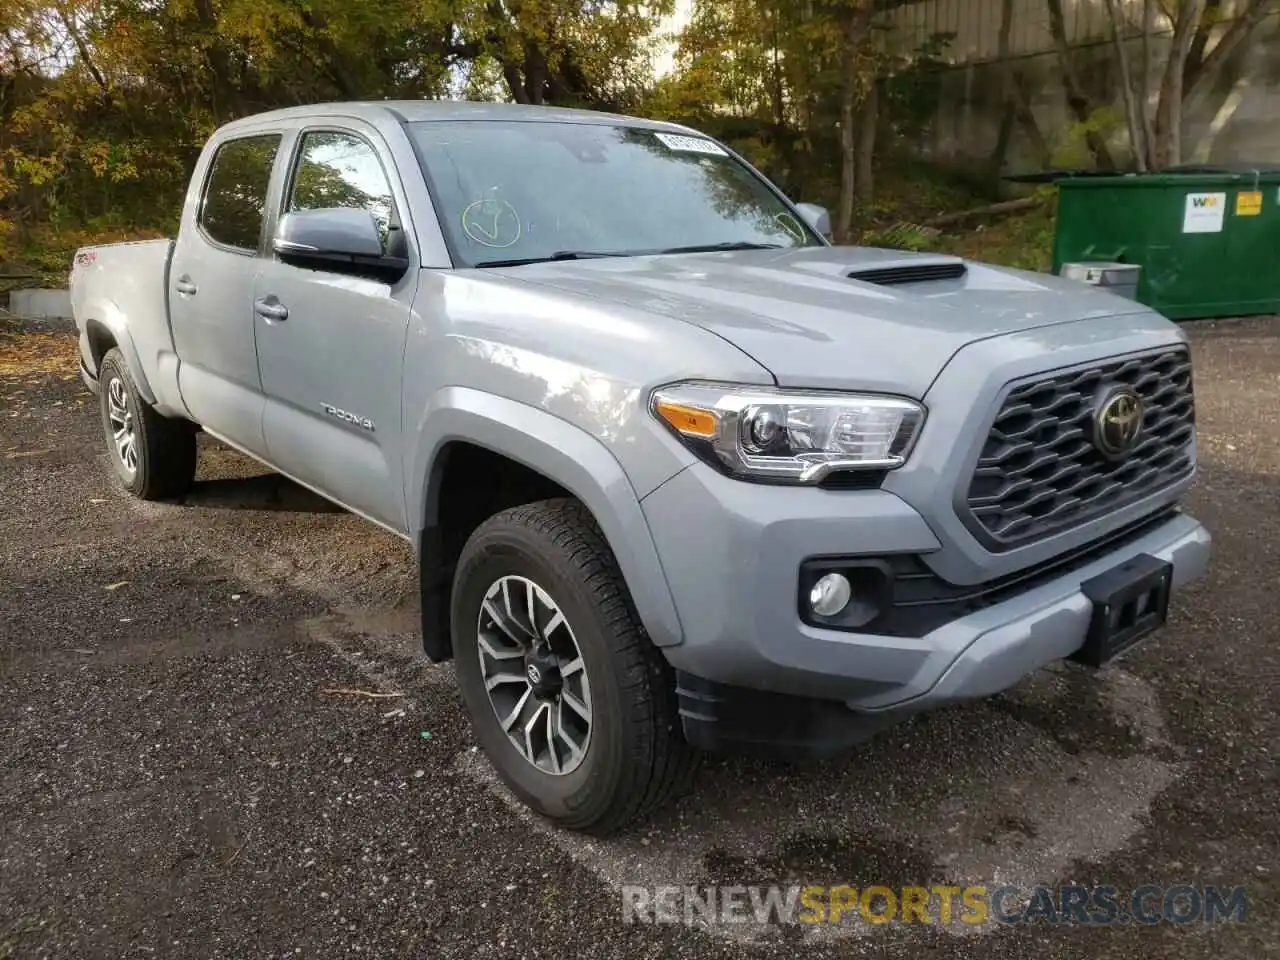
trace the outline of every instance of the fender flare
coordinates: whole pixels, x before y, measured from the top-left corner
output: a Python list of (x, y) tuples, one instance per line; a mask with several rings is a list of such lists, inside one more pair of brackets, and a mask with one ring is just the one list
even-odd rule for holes
[[(439, 452), (452, 440), (477, 445), (518, 462), (562, 486), (585, 504), (599, 525), (616, 558), (637, 611), (651, 639), (658, 647), (680, 644), (684, 637), (672, 595), (639, 498), (617, 459), (600, 441), (569, 422), (529, 405), (473, 389), (454, 386), (437, 391), (417, 425), (419, 442), (408, 479), (408, 503), (417, 509), (414, 543), (427, 550), (432, 529), (436, 527), (440, 481)], [(434, 657), (443, 643), (424, 635), (428, 653)], [(428, 622), (424, 584), (424, 626)]]
[[(77, 314), (84, 317), (82, 337), (88, 349), (89, 328), (91, 324), (101, 325), (110, 333), (122, 355), (137, 390), (145, 402), (153, 406), (158, 400), (146, 376), (124, 315), (113, 301), (105, 300), (89, 301)], [(96, 379), (100, 374), (100, 370), (94, 368), (91, 372)]]

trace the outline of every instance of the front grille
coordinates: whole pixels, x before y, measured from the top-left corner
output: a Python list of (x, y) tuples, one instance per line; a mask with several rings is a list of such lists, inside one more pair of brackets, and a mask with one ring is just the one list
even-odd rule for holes
[[(1186, 478), (1193, 470), (1194, 405), (1190, 356), (1182, 347), (1161, 352), (1120, 359), (1014, 384), (1005, 396), (982, 448), (960, 514), (962, 521), (987, 548), (999, 551), (1026, 544), (1117, 510)], [(1107, 459), (1093, 443), (1093, 425), (1098, 398), (1115, 386), (1130, 386), (1144, 401), (1145, 413), (1137, 445), (1120, 459)]]

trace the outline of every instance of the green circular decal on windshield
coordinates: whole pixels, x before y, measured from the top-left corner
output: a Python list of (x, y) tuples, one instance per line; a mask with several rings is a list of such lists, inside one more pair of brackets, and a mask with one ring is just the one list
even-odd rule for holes
[(498, 249), (512, 246), (519, 241), (522, 235), (522, 226), (520, 218), (514, 207), (506, 200), (482, 199), (468, 204), (461, 213), (461, 221), (464, 231), (470, 239), (483, 246)]

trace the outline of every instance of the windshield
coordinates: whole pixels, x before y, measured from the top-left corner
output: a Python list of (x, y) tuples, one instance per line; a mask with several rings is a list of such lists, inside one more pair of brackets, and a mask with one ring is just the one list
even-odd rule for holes
[(709, 139), (626, 126), (543, 122), (460, 121), (408, 124), (440, 216), (459, 265), (478, 266), (583, 256), (634, 255), (697, 249), (814, 246), (821, 241), (754, 172)]

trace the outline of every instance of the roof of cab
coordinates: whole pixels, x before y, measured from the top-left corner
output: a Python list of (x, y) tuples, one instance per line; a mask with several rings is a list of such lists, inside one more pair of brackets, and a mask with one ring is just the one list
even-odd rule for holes
[(319, 116), (356, 118), (371, 121), (392, 119), (399, 123), (441, 121), (508, 121), (582, 123), (635, 126), (686, 132), (688, 128), (665, 122), (594, 111), (556, 107), (465, 101), (427, 100), (389, 100), (319, 103), (275, 110), (248, 116), (226, 124), (223, 129), (253, 126), (274, 121), (302, 119)]

